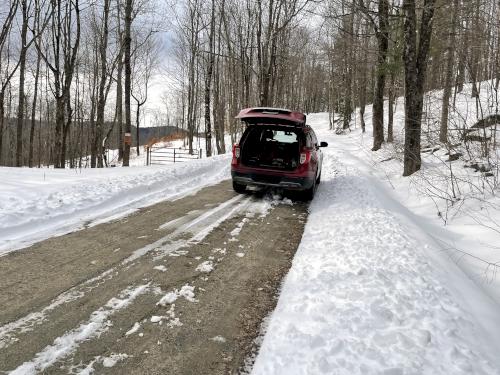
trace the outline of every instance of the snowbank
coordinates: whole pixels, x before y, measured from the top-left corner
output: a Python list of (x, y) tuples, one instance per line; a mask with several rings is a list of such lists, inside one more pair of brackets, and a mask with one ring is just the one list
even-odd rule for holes
[[(253, 370), (254, 374), (497, 374), (498, 359), (487, 345), (493, 340), (483, 340), (486, 333), (470, 313), (460, 306), (460, 301), (447, 287), (441, 274), (425, 252), (434, 250), (431, 240), (424, 241), (419, 229), (404, 223), (399, 212), (387, 208), (386, 197), (380, 198), (372, 188), (374, 181), (355, 173), (342, 173), (335, 177), (330, 173), (324, 180), (318, 195), (313, 203), (303, 239), (285, 283)], [(343, 166), (338, 160), (331, 161), (328, 167)]]
[(195, 192), (205, 186), (211, 185), (229, 177), (229, 153), (211, 158), (160, 166), (95, 169), (61, 170), (49, 169), (10, 168), (0, 167), (0, 241), (0, 255), (54, 235), (65, 233), (93, 223), (98, 223), (128, 214), (139, 208), (167, 199), (175, 199)]
[[(328, 114), (313, 114), (308, 117), (320, 140), (330, 142), (325, 154), (321, 185), (310, 207), (310, 213), (303, 237), (291, 269), (285, 280), (276, 309), (273, 313), (253, 370), (253, 374), (500, 374), (500, 281), (484, 263), (473, 262), (474, 257), (457, 255), (455, 248), (463, 249), (474, 256), (481, 256), (493, 263), (499, 262), (500, 256), (495, 246), (500, 240), (500, 235), (478, 224), (469, 215), (456, 212), (443, 226), (443, 218), (437, 215), (436, 202), (415, 188), (421, 176), (402, 178), (402, 163), (391, 145), (376, 153), (371, 152), (371, 107), (367, 107), (366, 119), (368, 131), (364, 136), (357, 127), (349, 134), (338, 136), (328, 129)], [(452, 115), (452, 120), (464, 119), (470, 127), (476, 120), (466, 91), (457, 98), (457, 103), (462, 103)], [(395, 116), (395, 133), (401, 141), (403, 132), (404, 108), (400, 99)], [(424, 156), (424, 170), (445, 173), (446, 164), (431, 161), (434, 155)], [(491, 212), (490, 220), (500, 222), (500, 212)], [(434, 104), (434, 110), (428, 117), (440, 111)], [(436, 98), (440, 93), (430, 93)], [(435, 180), (436, 188), (442, 187)]]

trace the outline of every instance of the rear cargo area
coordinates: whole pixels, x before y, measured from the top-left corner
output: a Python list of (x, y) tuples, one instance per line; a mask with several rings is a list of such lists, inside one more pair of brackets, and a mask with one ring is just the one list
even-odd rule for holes
[(303, 142), (300, 133), (296, 131), (293, 127), (265, 126), (266, 125), (255, 125), (249, 127), (241, 145), (242, 164), (249, 167), (265, 168), (290, 171), (295, 169), (299, 166), (300, 150)]

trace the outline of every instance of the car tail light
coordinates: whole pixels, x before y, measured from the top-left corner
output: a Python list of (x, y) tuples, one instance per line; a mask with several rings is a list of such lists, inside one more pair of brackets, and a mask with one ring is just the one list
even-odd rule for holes
[(233, 147), (233, 152), (232, 165), (236, 165), (238, 164), (238, 160), (240, 156), (240, 148), (238, 144), (234, 144)]
[(305, 149), (301, 152), (300, 157), (299, 161), (300, 163), (301, 164), (305, 164), (309, 163), (311, 156), (311, 154), (310, 150)]

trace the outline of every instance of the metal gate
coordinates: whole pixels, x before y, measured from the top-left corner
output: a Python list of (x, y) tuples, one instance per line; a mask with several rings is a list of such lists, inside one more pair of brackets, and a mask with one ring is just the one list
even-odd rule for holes
[(186, 161), (191, 160), (202, 159), (202, 149), (197, 150), (193, 150), (193, 154), (189, 152), (189, 149), (181, 148), (153, 146), (148, 148), (147, 155), (147, 165), (173, 163)]

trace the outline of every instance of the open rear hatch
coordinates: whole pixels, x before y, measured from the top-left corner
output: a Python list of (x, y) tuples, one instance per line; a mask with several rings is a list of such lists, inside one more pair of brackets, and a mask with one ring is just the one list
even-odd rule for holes
[(301, 126), (305, 126), (306, 121), (306, 117), (302, 112), (291, 111), (286, 109), (257, 107), (258, 108), (249, 108), (241, 110), (237, 117), (248, 124), (267, 124), (265, 125), (273, 124), (288, 125)]
[(264, 168), (285, 171), (294, 171), (299, 165), (301, 151), (305, 143), (304, 134), (302, 129), (305, 125), (306, 121), (306, 116), (302, 113), (285, 109), (257, 107), (241, 110), (237, 117), (247, 124), (247, 128), (240, 142), (241, 154), (241, 161), (244, 166), (258, 168)]
[(295, 170), (299, 165), (300, 151), (304, 142), (303, 137), (303, 133), (298, 129), (292, 126), (266, 125), (250, 125), (247, 129), (240, 145), (241, 149), (241, 161), (243, 165), (250, 167), (289, 171)]

